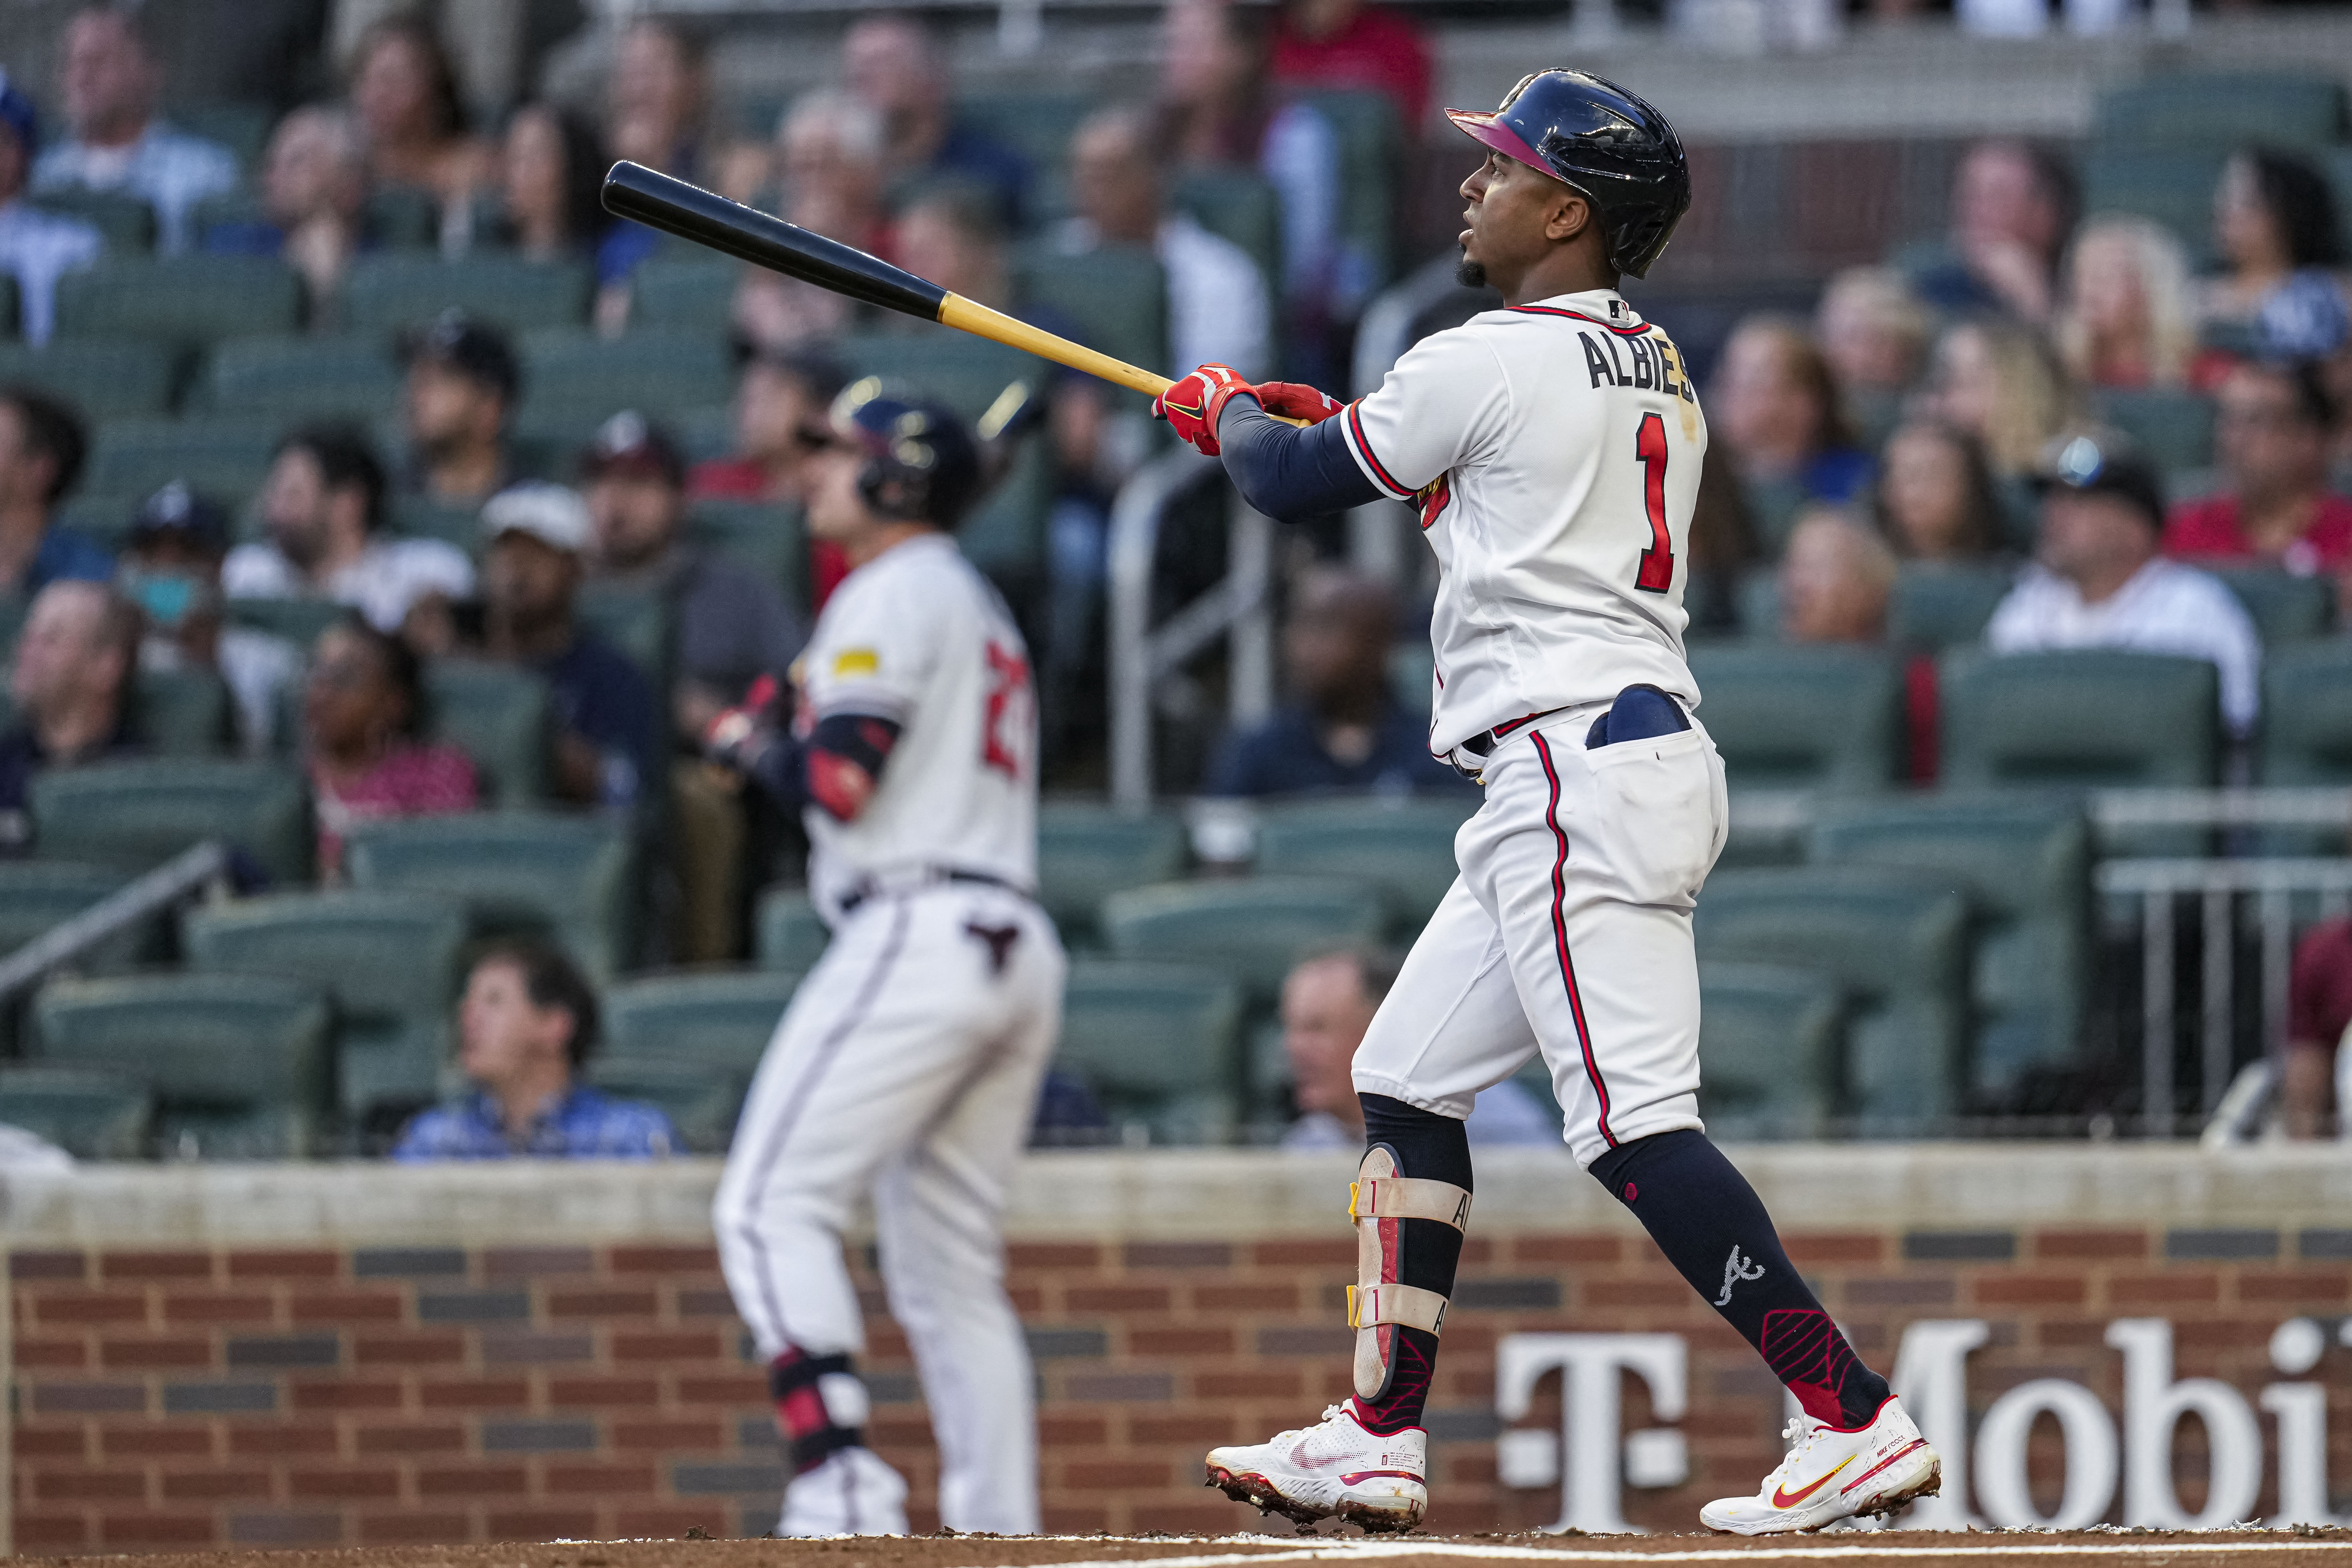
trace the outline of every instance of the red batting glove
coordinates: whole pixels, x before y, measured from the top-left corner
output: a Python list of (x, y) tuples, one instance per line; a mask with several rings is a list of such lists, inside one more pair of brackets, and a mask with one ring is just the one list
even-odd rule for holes
[(1177, 381), (1152, 401), (1152, 416), (1166, 420), (1179, 437), (1206, 456), (1216, 457), (1221, 450), (1216, 433), (1219, 417), (1226, 402), (1235, 395), (1255, 395), (1256, 390), (1228, 365), (1214, 363), (1202, 365)]
[(1310, 385), (1280, 382), (1259, 384), (1253, 389), (1263, 409), (1270, 416), (1313, 425), (1341, 413), (1346, 405)]
[(772, 676), (762, 674), (749, 688), (740, 704), (721, 712), (706, 727), (701, 739), (702, 752), (708, 760), (740, 772), (746, 771), (773, 736), (772, 713), (781, 688)]

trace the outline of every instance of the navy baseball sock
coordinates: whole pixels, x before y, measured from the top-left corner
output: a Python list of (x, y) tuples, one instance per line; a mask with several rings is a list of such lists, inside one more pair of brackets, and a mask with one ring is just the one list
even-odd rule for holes
[[(769, 1364), (769, 1380), (780, 1436), (783, 1438), (793, 1475), (803, 1474), (840, 1449), (864, 1445), (862, 1415), (855, 1425), (841, 1422), (819, 1381), (840, 1376), (856, 1382), (853, 1360), (845, 1352), (812, 1356), (796, 1346), (790, 1346)], [(854, 1394), (854, 1403), (864, 1405), (862, 1383)]]
[[(1366, 1122), (1367, 1147), (1386, 1146), (1402, 1176), (1443, 1182), (1472, 1191), (1472, 1167), (1465, 1122), (1381, 1095), (1359, 1094)], [(1422, 1424), (1438, 1345), (1437, 1335), (1398, 1324), (1394, 1331), (1386, 1384), (1376, 1399), (1355, 1399), (1359, 1419), (1368, 1431), (1387, 1436)], [(1464, 1236), (1452, 1226), (1435, 1220), (1400, 1219), (1396, 1282), (1451, 1297)]]
[(1608, 1151), (1591, 1163), (1590, 1172), (1636, 1215), (1671, 1263), (1759, 1352), (1810, 1415), (1841, 1428), (1853, 1429), (1871, 1421), (1890, 1392), (1885, 1381), (1860, 1361), (1785, 1254), (1770, 1218), (1750, 1184), (1701, 1132), (1685, 1130), (1654, 1135)]

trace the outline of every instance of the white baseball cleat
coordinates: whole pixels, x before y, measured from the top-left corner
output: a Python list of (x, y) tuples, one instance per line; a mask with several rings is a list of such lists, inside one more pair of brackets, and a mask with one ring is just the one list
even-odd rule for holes
[(1713, 1530), (1747, 1535), (1815, 1531), (1851, 1516), (1891, 1514), (1917, 1498), (1937, 1495), (1940, 1487), (1940, 1458), (1891, 1395), (1866, 1426), (1847, 1432), (1809, 1416), (1791, 1417), (1782, 1436), (1794, 1445), (1779, 1467), (1768, 1474), (1758, 1495), (1717, 1500), (1701, 1509), (1701, 1521)]
[(901, 1536), (909, 1533), (904, 1507), (908, 1489), (902, 1478), (867, 1447), (856, 1445), (839, 1449), (789, 1482), (776, 1531), (778, 1537)]
[(1257, 1506), (1262, 1513), (1279, 1512), (1305, 1528), (1332, 1516), (1372, 1532), (1408, 1531), (1419, 1525), (1426, 1508), (1426, 1432), (1416, 1426), (1385, 1437), (1364, 1430), (1350, 1402), (1327, 1407), (1318, 1425), (1281, 1433), (1265, 1444), (1217, 1447), (1206, 1456), (1207, 1485), (1222, 1489), (1231, 1499)]

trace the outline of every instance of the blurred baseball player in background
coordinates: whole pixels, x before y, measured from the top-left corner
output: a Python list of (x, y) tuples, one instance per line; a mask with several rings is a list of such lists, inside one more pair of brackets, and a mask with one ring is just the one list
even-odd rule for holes
[(1939, 1486), (1939, 1463), (1880, 1375), (1862, 1363), (1790, 1261), (1756, 1193), (1706, 1137), (1697, 1113), (1699, 996), (1690, 916), (1727, 831), (1723, 764), (1694, 714), (1699, 697), (1684, 656), (1685, 551), (1706, 428), (1678, 350), (1615, 291), (1654, 263), (1691, 199), (1685, 153), (1666, 121), (1640, 98), (1587, 73), (1553, 69), (1525, 79), (1496, 112), (1449, 112), (1489, 153), (1465, 184), (1462, 281), (1496, 287), (1506, 304), (1413, 346), (1373, 394), (1344, 408), (1308, 387), (1247, 384), (1227, 366), (1203, 365), (1162, 394), (1154, 409), (1199, 450), (1217, 456), (1251, 503), (1276, 518), (1327, 513), (1387, 497), (1412, 502), (1442, 568), (1432, 631), (1436, 663), (1430, 748), (1484, 782), (1486, 803), (1455, 838), (1459, 876), (1407, 959), (1354, 1059), (1369, 1143), (1349, 1207), (1360, 1231), (1353, 1395), (1310, 1427), (1207, 1455), (1209, 1484), (1306, 1524), (1332, 1515), (1378, 1531), (1411, 1528), (1426, 1508), (1423, 1409), (1471, 1205), (1472, 1168), (1463, 1122), (1476, 1095), (1540, 1051), (1550, 1070), (1572, 1153), (1642, 1221), (1670, 1261), (1758, 1351), (1800, 1405), (1787, 1456), (1756, 1494), (1707, 1504), (1704, 1523), (1744, 1534), (1815, 1529), (1855, 1514), (1885, 1512)]
[(842, 394), (811, 485), (809, 533), (839, 544), (853, 569), (827, 603), (795, 669), (789, 727), (769, 722), (770, 690), (714, 723), (706, 749), (803, 813), (811, 843), (810, 890), (834, 937), (786, 1012), (751, 1088), (715, 1202), (714, 1221), (730, 1292), (766, 1363), (792, 1470), (777, 1534), (905, 1533), (904, 1481), (863, 1443), (869, 1401), (851, 1359), (864, 1346), (859, 1304), (844, 1263), (841, 1234), (854, 1203), (871, 1192), (888, 1305), (914, 1352), (940, 1450), (940, 1513), (958, 1531), (1034, 1532), (1039, 1525), (1032, 1364), (1003, 1282), (1000, 1213), (1056, 1034), (1066, 963), (1054, 927), (1034, 903), (1037, 720), (1026, 649), (1004, 605), (950, 536), (981, 486), (981, 455), (969, 432), (942, 406), (882, 393), (869, 381)]

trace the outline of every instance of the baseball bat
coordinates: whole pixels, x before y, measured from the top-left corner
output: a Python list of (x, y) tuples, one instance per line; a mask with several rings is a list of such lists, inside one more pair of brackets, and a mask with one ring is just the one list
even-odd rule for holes
[(1172, 384), (1169, 378), (1106, 355), (971, 300), (862, 251), (627, 160), (609, 170), (602, 190), (603, 204), (609, 212), (867, 304), (940, 323), (991, 340), (1150, 395), (1156, 395)]

